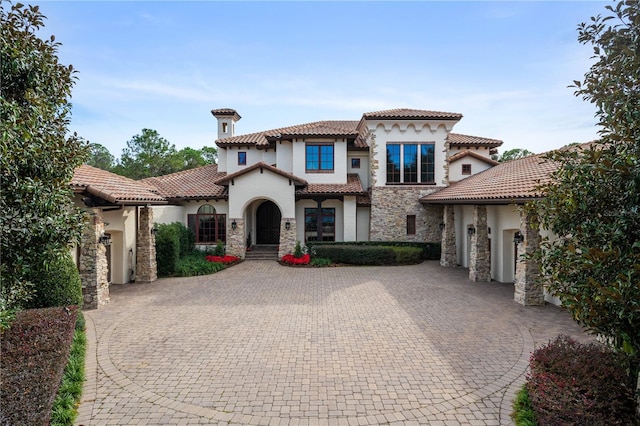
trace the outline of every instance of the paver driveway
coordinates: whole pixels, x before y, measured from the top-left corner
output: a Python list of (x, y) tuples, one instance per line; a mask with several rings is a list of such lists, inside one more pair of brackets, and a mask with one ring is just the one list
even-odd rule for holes
[(444, 269), (434, 262), (398, 267), (286, 268), (272, 261), (246, 262), (211, 276), (160, 280), (154, 283), (112, 286), (111, 303), (100, 310), (86, 312), (88, 334), (87, 379), (77, 425), (123, 425), (218, 424), (303, 425), (458, 424), (487, 425), (510, 424), (511, 400), (523, 381), (531, 350), (561, 333), (588, 340), (567, 314), (555, 306), (523, 307), (512, 301), (513, 285), (469, 282), (466, 269)]

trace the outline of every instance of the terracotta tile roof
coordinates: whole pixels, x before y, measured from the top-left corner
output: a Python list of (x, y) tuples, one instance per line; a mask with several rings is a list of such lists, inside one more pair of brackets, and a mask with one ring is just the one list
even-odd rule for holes
[(148, 185), (153, 186), (159, 194), (169, 199), (208, 199), (227, 198), (226, 188), (214, 183), (225, 175), (226, 174), (218, 171), (217, 165), (213, 164), (162, 176), (148, 178), (141, 181)]
[(259, 169), (266, 169), (272, 172), (294, 181), (294, 185), (301, 186), (307, 185), (306, 181), (294, 175), (277, 168), (264, 162), (259, 162), (254, 164), (236, 172), (221, 177), (216, 183), (218, 185), (224, 186), (228, 185), (231, 180), (242, 175), (249, 173), (254, 170)]
[(452, 146), (473, 147), (478, 146), (493, 148), (500, 147), (503, 143), (503, 141), (495, 139), (491, 139), (482, 137), (466, 135), (454, 133), (450, 133), (448, 136), (448, 141), (451, 147)]
[(237, 121), (241, 119), (241, 117), (237, 112), (237, 111), (231, 108), (222, 108), (218, 109), (215, 109), (211, 110), (212, 115), (216, 117), (221, 116), (233, 116), (233, 118)]
[(220, 147), (242, 145), (255, 145), (258, 147), (264, 147), (269, 146), (270, 142), (281, 139), (321, 137), (356, 138), (359, 134), (357, 127), (358, 121), (320, 121), (298, 125), (279, 128), (266, 131), (230, 137), (216, 140), (216, 144)]
[(413, 109), (400, 108), (398, 109), (394, 109), (372, 112), (370, 112), (363, 114), (363, 119), (401, 120), (420, 119), (426, 120), (431, 119), (460, 120), (463, 116), (462, 114), (458, 113), (445, 112)]
[(297, 191), (296, 194), (301, 196), (326, 194), (329, 195), (358, 195), (362, 196), (365, 195), (365, 191), (364, 191), (358, 174), (347, 174), (347, 184), (316, 184), (312, 183), (307, 185), (306, 188)]
[(515, 202), (521, 202), (541, 196), (535, 189), (538, 184), (548, 182), (553, 171), (557, 169), (557, 163), (552, 162), (542, 159), (542, 154), (532, 156), (503, 163), (453, 184), (446, 188), (421, 198), (421, 202), (426, 203), (455, 204), (509, 204)]
[(465, 157), (470, 156), (480, 160), (486, 163), (494, 166), (500, 164), (499, 162), (470, 150), (465, 150), (459, 152), (452, 156), (451, 156), (446, 160), (450, 163), (454, 162)]
[(160, 195), (154, 193), (154, 188), (143, 182), (137, 181), (106, 171), (87, 165), (82, 165), (76, 169), (70, 184), (75, 192), (80, 194), (84, 193), (95, 196), (114, 204), (127, 205), (156, 204), (166, 204), (166, 200)]
[(371, 205), (371, 201), (370, 194), (366, 193), (365, 195), (357, 196), (356, 199), (356, 205), (359, 207), (370, 207)]

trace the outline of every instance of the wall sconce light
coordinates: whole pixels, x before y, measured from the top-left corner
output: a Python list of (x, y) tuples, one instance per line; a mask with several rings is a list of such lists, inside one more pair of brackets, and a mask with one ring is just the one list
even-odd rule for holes
[(291, 225), (290, 221), (286, 221), (285, 224), (285, 228), (286, 230), (290, 230), (291, 226)]
[(523, 242), (524, 240), (524, 238), (521, 232), (519, 231), (517, 231), (514, 235), (514, 237), (513, 241), (515, 244), (519, 244)]
[(472, 236), (474, 233), (475, 235), (476, 229), (472, 226), (470, 227), (469, 227), (467, 231), (469, 236)]
[(157, 225), (158, 224), (154, 224), (150, 231), (152, 235), (156, 236), (158, 233), (159, 229)]
[(231, 224), (232, 231), (233, 230), (235, 231), (237, 228), (237, 224), (236, 220), (233, 220)]
[(446, 223), (440, 223), (439, 226), (439, 228), (441, 231), (444, 230), (446, 225), (444, 224)]
[(111, 244), (111, 234), (102, 232), (102, 233), (99, 238), (98, 243), (106, 246), (110, 246)]

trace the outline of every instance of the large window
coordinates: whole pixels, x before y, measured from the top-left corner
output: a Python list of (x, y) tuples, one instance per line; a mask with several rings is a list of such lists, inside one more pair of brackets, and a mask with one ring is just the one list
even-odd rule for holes
[(420, 143), (409, 144), (391, 143), (386, 145), (387, 153), (387, 183), (404, 183), (411, 184), (424, 183), (433, 184), (435, 181), (435, 169), (434, 164), (435, 148), (433, 143)]
[(196, 240), (196, 244), (214, 244), (218, 241), (226, 242), (226, 215), (222, 214), (216, 214), (215, 208), (212, 206), (207, 204), (201, 206), (198, 210), (197, 214), (188, 214), (188, 227), (194, 232)]
[(335, 208), (305, 208), (305, 241), (335, 241)]
[(310, 143), (305, 146), (306, 172), (333, 172), (334, 168), (334, 148), (333, 144), (310, 144)]

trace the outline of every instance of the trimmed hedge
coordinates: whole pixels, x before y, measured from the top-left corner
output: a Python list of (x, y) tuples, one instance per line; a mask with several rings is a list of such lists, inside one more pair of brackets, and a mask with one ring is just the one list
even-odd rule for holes
[(312, 248), (323, 246), (330, 246), (334, 245), (347, 246), (373, 246), (396, 247), (418, 247), (422, 249), (421, 256), (421, 260), (439, 260), (441, 256), (441, 243), (423, 242), (389, 241), (359, 241), (357, 242), (306, 242), (307, 247)]
[(566, 336), (561, 335), (547, 345), (535, 350), (530, 359), (530, 372), (527, 378), (526, 388), (538, 422), (543, 425), (635, 425), (635, 403), (634, 398), (635, 380), (627, 372), (628, 360), (625, 355), (613, 351), (599, 344), (581, 344)]
[(24, 307), (30, 309), (75, 305), (82, 306), (82, 286), (80, 276), (77, 268), (70, 254), (64, 253), (58, 258), (52, 258), (50, 262), (38, 264), (29, 274), (29, 279), (33, 284), (34, 293), (29, 301), (25, 302)]
[(0, 400), (0, 425), (17, 425), (21, 424), (38, 425), (49, 424), (52, 406), (66, 366), (74, 333), (77, 310), (75, 306), (26, 310), (18, 312), (10, 328), (0, 333), (0, 357), (2, 361), (0, 372), (0, 380), (3, 388), (11, 391), (3, 391)]
[(158, 274), (161, 277), (171, 276), (176, 274), (181, 266), (180, 263), (181, 258), (188, 256), (195, 250), (195, 235), (183, 224), (179, 222), (175, 222), (170, 224), (159, 224), (155, 241), (156, 243), (156, 255)]
[(328, 258), (335, 263), (359, 265), (390, 265), (395, 263), (395, 253), (392, 247), (374, 246), (334, 245), (317, 245), (312, 248), (313, 257)]

